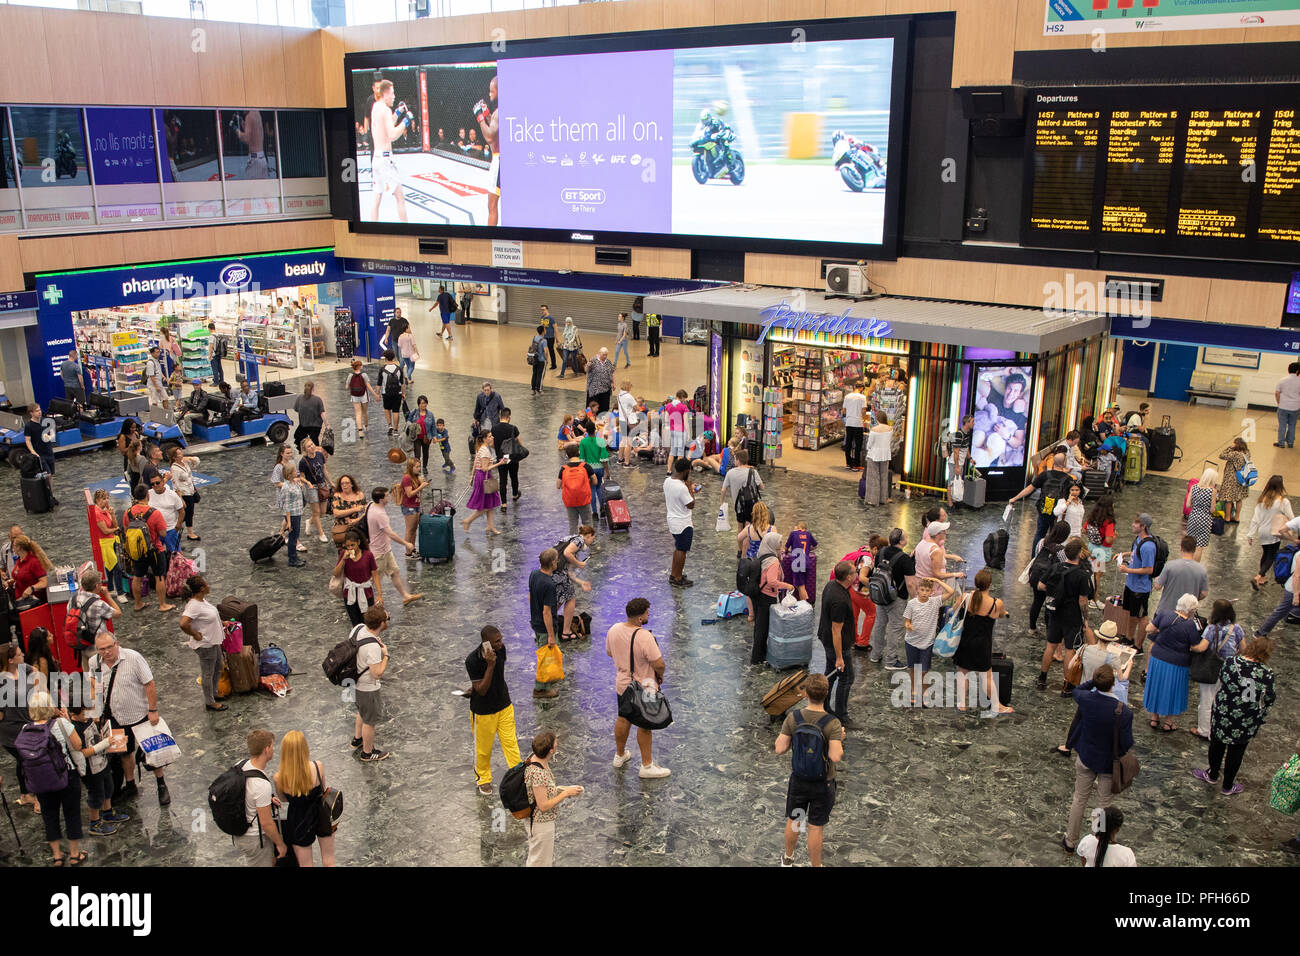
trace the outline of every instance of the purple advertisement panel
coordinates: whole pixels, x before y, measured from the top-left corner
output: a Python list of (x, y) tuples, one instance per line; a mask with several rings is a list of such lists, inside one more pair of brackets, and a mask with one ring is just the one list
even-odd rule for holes
[(152, 118), (148, 109), (127, 109), (87, 108), (85, 112), (93, 167), (94, 182), (98, 185), (153, 184), (159, 182)]
[(672, 228), (673, 54), (671, 50), (501, 60), (498, 64), (499, 108), (500, 215), (502, 225), (582, 230), (617, 229), (668, 233)]

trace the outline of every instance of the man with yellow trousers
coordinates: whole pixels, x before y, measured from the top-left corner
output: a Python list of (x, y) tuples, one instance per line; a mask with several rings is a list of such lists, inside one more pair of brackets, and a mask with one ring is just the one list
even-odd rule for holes
[(510, 768), (522, 761), (518, 744), (514, 712), (504, 674), (507, 655), (501, 632), (495, 626), (485, 625), (480, 632), (481, 643), (466, 658), (466, 670), (472, 682), (470, 697), (471, 717), (475, 741), (475, 768), (477, 788), (480, 795), (491, 796), (493, 792), (490, 760), (494, 739), (499, 738), (502, 752)]

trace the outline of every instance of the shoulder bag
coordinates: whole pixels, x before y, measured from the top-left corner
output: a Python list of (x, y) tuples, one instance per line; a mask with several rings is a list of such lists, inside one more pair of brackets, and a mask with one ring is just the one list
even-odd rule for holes
[(1219, 655), (1225, 636), (1224, 625), (1215, 625), (1215, 636), (1217, 640), (1211, 641), (1211, 645), (1207, 650), (1191, 654), (1188, 675), (1191, 680), (1203, 684), (1215, 684), (1219, 679), (1223, 662)]
[(963, 598), (935, 637), (933, 644), (933, 654), (943, 658), (949, 658), (955, 655), (961, 641), (969, 600), (968, 596)]
[[(318, 835), (331, 835), (337, 830), (344, 806), (342, 793), (337, 788), (325, 786), (322, 793), (319, 814)], [(317, 762), (318, 773), (323, 782), (323, 774)]]
[[(630, 685), (618, 696), (618, 715), (637, 727), (649, 730), (661, 730), (670, 725), (673, 719), (668, 702), (658, 689), (649, 690), (633, 676)], [(634, 655), (635, 638), (641, 628), (636, 628), (629, 643), (629, 672), (634, 675), (635, 660)]]
[(1113, 765), (1111, 777), (1111, 794), (1119, 793), (1129, 788), (1140, 771), (1140, 764), (1132, 749), (1123, 754), (1119, 754), (1119, 733), (1120, 723), (1123, 711), (1123, 704), (1117, 701), (1113, 727)]

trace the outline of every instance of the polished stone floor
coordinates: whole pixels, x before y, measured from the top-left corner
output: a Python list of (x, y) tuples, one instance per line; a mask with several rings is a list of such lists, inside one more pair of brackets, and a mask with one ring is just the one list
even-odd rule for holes
[[(220, 771), (242, 757), (249, 729), (302, 730), (347, 802), (336, 850), (341, 864), (522, 864), (524, 826), (502, 818), (499, 801), (475, 793), (468, 707), (451, 692), (465, 681), (463, 662), (484, 622), (505, 632), (510, 655), (507, 672), (523, 746), (540, 727), (561, 735), (556, 778), (587, 790), (561, 809), (555, 859), (565, 865), (775, 865), (789, 762), (770, 751), (775, 730), (758, 704), (775, 675), (747, 664), (750, 629), (742, 619), (705, 627), (716, 597), (734, 581), (734, 540), (713, 529), (719, 482), (708, 477), (688, 572), (698, 583), (688, 591), (670, 588), (661, 466), (614, 472), (627, 490), (633, 521), (631, 535), (600, 535), (590, 569), (596, 586), (579, 604), (593, 613), (597, 639), (566, 647), (567, 679), (558, 700), (535, 704), (530, 693), (534, 650), (527, 622), (526, 580), (538, 553), (568, 529), (554, 482), (554, 431), (576, 394), (549, 388), (536, 399), (519, 384), (500, 388), (533, 454), (522, 466), (525, 491), (520, 508), (497, 518), (504, 535), (489, 541), (478, 521), (469, 540), (457, 529), (457, 559), (449, 566), (409, 566), (423, 602), (393, 610), (392, 663), (383, 684), (389, 719), (379, 727), (378, 744), (395, 755), (378, 765), (364, 766), (350, 756), (352, 712), (318, 670), (326, 650), (348, 633), (344, 610), (325, 588), (334, 548), (311, 540), (307, 568), (250, 565), (245, 549), (274, 526), (271, 449), (255, 446), (207, 456), (199, 470), (222, 480), (204, 492), (197, 524), (215, 597), (236, 594), (261, 605), (261, 641), (280, 644), (296, 669), (289, 697), (241, 696), (221, 715), (202, 709), (195, 657), (176, 628), (177, 613), (128, 612), (119, 634), (150, 660), (158, 680), (160, 706), (186, 754), (168, 773), (174, 803), (161, 813), (149, 785), (128, 810), (135, 818), (117, 835), (90, 843), (91, 865), (220, 865), (237, 859), (206, 811), (206, 787)], [(1034, 515), (1024, 507), (1013, 517), (1007, 581), (994, 577), (1014, 616), (998, 625), (996, 643), (1015, 659), (1014, 716), (989, 720), (945, 710), (918, 712), (891, 708), (889, 674), (861, 659), (850, 706), (861, 728), (849, 733), (838, 804), (827, 832), (826, 859), (832, 865), (1060, 865), (1071, 863), (1058, 848), (1074, 779), (1068, 763), (1051, 755), (1073, 711), (1054, 691), (1042, 695), (1032, 687), (1041, 645), (1027, 633), (1028, 588), (1013, 581), (1028, 556)], [(1142, 865), (1282, 865), (1295, 862), (1273, 849), (1297, 824), (1267, 807), (1268, 781), (1298, 741), (1296, 628), (1277, 631), (1278, 705), (1245, 758), (1242, 795), (1226, 801), (1189, 776), (1204, 759), (1204, 744), (1186, 733), (1156, 735), (1138, 718), (1142, 776), (1118, 804), (1127, 812), (1126, 837)], [(613, 670), (600, 637), (638, 594), (651, 600), (651, 625), (664, 651), (676, 724), (656, 737), (656, 758), (674, 772), (667, 780), (641, 781), (634, 770), (612, 770)], [(766, 477), (781, 532), (803, 518), (820, 541), (823, 577), (835, 559), (897, 523), (917, 532), (923, 499), (874, 509), (863, 506), (843, 480), (781, 472)], [(0, 520), (20, 522), (60, 564), (88, 558), (87, 526), (74, 487), (111, 476), (121, 461), (102, 451), (59, 461), (58, 493), (66, 504), (53, 515), (24, 516), (14, 473), (0, 482)], [(1211, 596), (1233, 598), (1246, 622), (1257, 622), (1278, 594), (1255, 595), (1246, 580), (1258, 556), (1231, 531), (1210, 546)], [(423, 370), (416, 384), (450, 426), (458, 472), (450, 484), (463, 495), (469, 473), (465, 438), (479, 379)], [(1184, 485), (1154, 476), (1119, 499), (1122, 524), (1137, 510), (1150, 510), (1166, 538), (1176, 540)], [(352, 473), (365, 488), (396, 479), (376, 413), (368, 440), (338, 448), (331, 474)], [(950, 547), (980, 567), (980, 542), (1001, 518), (1000, 506), (955, 515)], [(14, 809), (24, 841), (45, 862), (38, 820), (27, 809)], [(346, 407), (343, 372), (315, 376), (331, 409)], [(6, 794), (13, 800), (12, 762), (0, 756)], [(499, 750), (493, 757), (496, 781), (505, 768)]]

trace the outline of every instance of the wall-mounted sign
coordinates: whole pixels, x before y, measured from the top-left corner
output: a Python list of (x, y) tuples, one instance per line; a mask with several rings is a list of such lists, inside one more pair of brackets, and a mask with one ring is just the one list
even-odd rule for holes
[(876, 318), (864, 318), (853, 316), (847, 307), (842, 313), (814, 312), (795, 309), (784, 300), (760, 310), (763, 329), (755, 341), (762, 343), (773, 328), (784, 329), (793, 332), (805, 332), (866, 338), (890, 338), (893, 334), (890, 322)]

